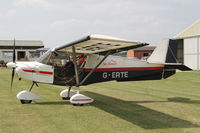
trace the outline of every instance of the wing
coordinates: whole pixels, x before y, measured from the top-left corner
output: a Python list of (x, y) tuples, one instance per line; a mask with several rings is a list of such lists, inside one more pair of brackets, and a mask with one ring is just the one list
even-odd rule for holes
[(81, 39), (67, 44), (59, 47), (55, 48), (55, 51), (64, 52), (72, 52), (72, 46), (74, 46), (76, 50), (76, 53), (84, 54), (88, 54), (101, 53), (108, 51), (125, 50), (132, 49), (140, 47), (147, 45), (148, 45), (147, 43), (135, 42), (128, 40), (126, 40), (118, 38), (108, 36), (100, 35), (90, 35)]

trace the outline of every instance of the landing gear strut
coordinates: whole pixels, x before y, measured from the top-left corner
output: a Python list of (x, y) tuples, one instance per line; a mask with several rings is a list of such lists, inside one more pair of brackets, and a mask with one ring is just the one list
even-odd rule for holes
[(72, 90), (71, 91), (72, 86), (70, 86), (69, 89), (66, 89), (61, 92), (60, 95), (61, 96), (63, 100), (70, 100), (71, 97), (76, 94), (76, 92)]
[(31, 92), (32, 89), (34, 85), (38, 86), (36, 82), (33, 81), (33, 83), (30, 88), (29, 91), (25, 90), (22, 91), (17, 94), (17, 98), (21, 101), (22, 104), (29, 104), (33, 101), (31, 100), (37, 100), (41, 99), (41, 97)]
[(92, 74), (101, 64), (111, 53), (111, 51), (108, 51), (102, 60), (87, 74), (81, 82), (79, 82), (78, 65), (77, 67), (76, 56), (76, 51), (75, 46), (72, 46), (72, 54), (73, 62), (74, 66), (75, 74), (76, 83), (77, 93), (70, 98), (70, 102), (75, 106), (78, 105), (82, 106), (82, 105), (90, 103), (94, 101), (93, 99), (82, 94), (79, 94), (80, 88), (79, 90), (79, 86), (81, 86)]

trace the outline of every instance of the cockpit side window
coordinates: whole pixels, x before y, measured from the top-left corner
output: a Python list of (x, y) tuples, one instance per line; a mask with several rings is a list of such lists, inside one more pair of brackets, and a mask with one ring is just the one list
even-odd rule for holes
[(50, 64), (54, 66), (65, 66), (66, 63), (70, 61), (70, 55), (67, 53), (63, 53), (59, 52), (58, 54), (58, 52), (54, 52), (48, 62)]
[(57, 52), (55, 52), (51, 50), (47, 51), (46, 53), (36, 60), (38, 62), (49, 65), (56, 66), (64, 66), (68, 61), (69, 63), (70, 57), (71, 56), (67, 53)]

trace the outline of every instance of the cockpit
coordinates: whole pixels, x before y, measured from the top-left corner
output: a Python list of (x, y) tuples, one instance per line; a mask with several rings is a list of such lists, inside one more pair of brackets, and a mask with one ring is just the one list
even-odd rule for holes
[[(38, 62), (43, 64), (50, 65), (54, 68), (54, 84), (59, 84), (57, 85), (63, 84), (67, 84), (72, 80), (74, 79), (75, 75), (74, 65), (72, 55), (71, 53), (64, 52), (60, 52), (54, 51), (51, 49), (50, 49), (42, 56), (36, 60)], [(82, 71), (83, 73), (86, 57), (87, 59), (87, 56), (82, 54), (77, 54), (76, 57), (76, 61), (78, 69), (78, 70), (79, 75)]]

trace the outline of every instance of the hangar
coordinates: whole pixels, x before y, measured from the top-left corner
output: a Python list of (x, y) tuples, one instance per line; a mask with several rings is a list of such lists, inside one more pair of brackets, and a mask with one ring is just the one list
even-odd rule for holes
[[(17, 40), (15, 41), (16, 51), (16, 57), (17, 61), (23, 61), (27, 60), (31, 61), (34, 60), (40, 56), (40, 52), (35, 49), (41, 48), (45, 47), (44, 46), (42, 41), (33, 41)], [(8, 62), (12, 61), (13, 51), (13, 47), (14, 41), (12, 40), (0, 40), (0, 61), (5, 63)]]
[(174, 37), (174, 40), (177, 40), (180, 45), (179, 49), (184, 52), (179, 56), (183, 58), (184, 59), (181, 59), (184, 63), (186, 65), (194, 70), (200, 70), (200, 19), (194, 23), (190, 26), (185, 29)]

